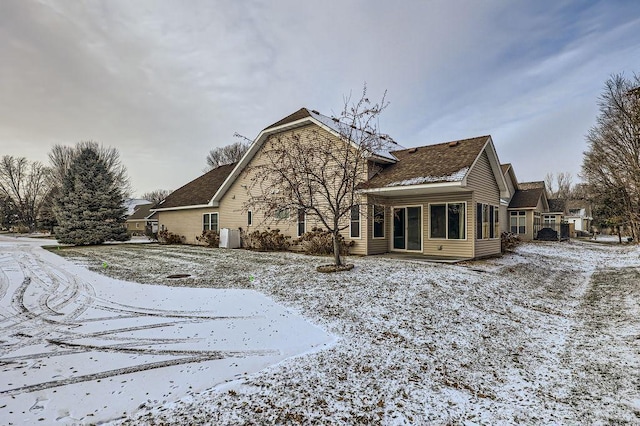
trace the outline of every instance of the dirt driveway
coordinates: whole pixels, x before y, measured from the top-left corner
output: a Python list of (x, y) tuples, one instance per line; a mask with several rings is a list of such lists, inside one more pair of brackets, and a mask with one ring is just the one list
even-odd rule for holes
[(162, 404), (251, 373), (291, 356), (332, 345), (333, 337), (303, 320), (254, 290), (225, 290), (143, 285), (116, 280), (91, 272), (41, 248), (42, 241), (0, 237), (0, 416), (3, 424), (93, 423), (116, 419), (145, 405)]

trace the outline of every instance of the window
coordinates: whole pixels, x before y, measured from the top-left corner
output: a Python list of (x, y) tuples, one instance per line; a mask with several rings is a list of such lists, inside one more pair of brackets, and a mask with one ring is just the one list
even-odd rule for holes
[(250, 210), (248, 210), (247, 215), (247, 225), (250, 226), (252, 225), (252, 211)]
[(276, 210), (274, 216), (276, 220), (280, 220), (287, 219), (290, 217), (290, 212), (288, 208), (283, 208), (285, 209), (280, 209)]
[(489, 223), (490, 217), (490, 206), (486, 204), (483, 204), (482, 207), (483, 208), (482, 217), (483, 221), (482, 226), (482, 231), (483, 239), (485, 239), (489, 238), (489, 234), (490, 222)]
[(430, 238), (437, 239), (466, 239), (466, 233), (465, 228), (466, 218), (465, 203), (446, 203), (442, 204), (436, 204), (430, 205)]
[(499, 207), (477, 203), (476, 230), (476, 239), (491, 239), (499, 237), (498, 211)]
[(551, 228), (555, 227), (556, 221), (556, 216), (554, 215), (544, 215), (543, 217), (543, 221), (544, 227), (551, 227)]
[(217, 232), (218, 232), (218, 213), (205, 213), (203, 216), (203, 231), (206, 231), (211, 230)]
[(518, 234), (526, 234), (526, 211), (512, 211), (510, 214), (510, 229), (511, 233)]
[(350, 218), (350, 238), (360, 238), (360, 205), (356, 205), (351, 207)]
[(446, 205), (430, 205), (430, 238), (446, 238)]
[(299, 237), (301, 236), (305, 233), (306, 229), (306, 215), (304, 209), (298, 209), (298, 215), (297, 236)]
[(384, 206), (374, 205), (373, 208), (373, 238), (385, 238), (385, 210)]

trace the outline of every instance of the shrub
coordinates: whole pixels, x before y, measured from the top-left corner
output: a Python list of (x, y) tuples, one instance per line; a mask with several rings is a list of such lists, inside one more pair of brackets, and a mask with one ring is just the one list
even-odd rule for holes
[(218, 232), (211, 230), (203, 230), (202, 235), (200, 236), (196, 236), (196, 240), (204, 244), (209, 247), (219, 247), (220, 237)]
[[(328, 255), (333, 254), (333, 235), (329, 231), (314, 227), (311, 231), (305, 233), (300, 237), (299, 242), (304, 252), (308, 254), (319, 255)], [(351, 247), (355, 245), (354, 241), (346, 242), (342, 235), (338, 235), (338, 240), (340, 248), (340, 254), (347, 255)]]
[(15, 225), (11, 228), (11, 232), (23, 234), (28, 233), (30, 232), (29, 227), (19, 224), (21, 225)]
[(520, 239), (517, 235), (510, 232), (503, 232), (501, 235), (501, 250), (503, 254), (508, 251), (512, 251), (515, 247), (521, 243)]
[(166, 245), (175, 244), (184, 244), (185, 237), (177, 234), (171, 233), (166, 229), (158, 232), (158, 240), (160, 244), (168, 244)]
[(289, 240), (291, 236), (286, 236), (280, 233), (279, 229), (270, 230), (268, 227), (266, 231), (255, 231), (246, 235), (244, 239), (243, 238), (245, 248), (260, 251), (282, 251), (287, 250), (290, 244)]

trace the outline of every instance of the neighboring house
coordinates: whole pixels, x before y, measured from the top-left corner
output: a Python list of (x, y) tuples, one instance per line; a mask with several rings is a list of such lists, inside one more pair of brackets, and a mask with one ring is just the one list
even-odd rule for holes
[(501, 170), (507, 186), (507, 193), (500, 197), (500, 217), (503, 218), (500, 223), (501, 232), (511, 232), (508, 207), (514, 194), (515, 194), (518, 188), (518, 183), (513, 166), (509, 163), (501, 165)]
[[(500, 254), (500, 228), (507, 217), (500, 205), (511, 197), (491, 136), (480, 137), (407, 149), (391, 144), (368, 156), (367, 182), (360, 191), (362, 196), (361, 208), (353, 211), (343, 235), (347, 241), (353, 241), (352, 254), (368, 255), (390, 252), (413, 253), (442, 258), (469, 259)], [(164, 202), (156, 206), (160, 227), (186, 237), (192, 244), (203, 229), (240, 228), (247, 231), (266, 228), (269, 219), (247, 209), (253, 165), (263, 160), (262, 151), (271, 136), (293, 132), (303, 137), (310, 132), (326, 132), (337, 143), (343, 143), (332, 119), (304, 108), (262, 130), (238, 165), (223, 166), (204, 175), (170, 194)], [(285, 235), (296, 237), (318, 225), (318, 221), (299, 212), (284, 212), (276, 226)]]
[(538, 232), (544, 228), (551, 229), (560, 235), (564, 214), (564, 209), (556, 203), (549, 203), (546, 194), (546, 187), (544, 181), (537, 181), (535, 182), (526, 182), (517, 184), (517, 189), (510, 201), (508, 208), (510, 232), (518, 235), (521, 239), (526, 241), (538, 238)]
[(135, 211), (139, 205), (150, 204), (150, 201), (143, 199), (135, 199), (129, 198), (124, 201), (123, 206), (124, 206), (126, 210), (125, 214), (127, 217), (132, 215)]
[(593, 218), (590, 204), (587, 200), (579, 199), (566, 200), (566, 221), (571, 224), (573, 224), (573, 228), (576, 233), (583, 232), (591, 232), (591, 229)]
[(158, 231), (158, 221), (151, 209), (153, 206), (152, 203), (136, 205), (134, 212), (126, 219), (125, 225), (128, 232), (133, 235), (145, 235), (147, 229), (154, 233)]

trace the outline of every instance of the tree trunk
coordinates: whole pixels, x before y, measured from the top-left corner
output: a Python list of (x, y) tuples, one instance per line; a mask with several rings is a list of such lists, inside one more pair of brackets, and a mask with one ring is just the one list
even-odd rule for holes
[(339, 236), (338, 230), (333, 233), (333, 241), (334, 257), (334, 261), (336, 266), (342, 266), (342, 262), (340, 254), (340, 248), (338, 236)]

